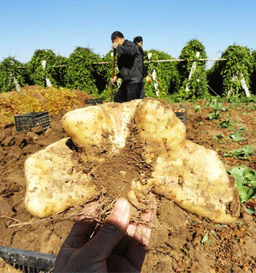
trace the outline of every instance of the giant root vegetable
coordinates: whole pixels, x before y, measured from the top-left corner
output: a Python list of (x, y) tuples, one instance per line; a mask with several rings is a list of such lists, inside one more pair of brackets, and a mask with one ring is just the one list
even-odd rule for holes
[(187, 211), (206, 217), (215, 222), (224, 223), (231, 223), (235, 221), (239, 213), (239, 203), (237, 191), (229, 179), (224, 166), (215, 151), (205, 148), (186, 139), (186, 128), (173, 111), (171, 105), (161, 100), (148, 98), (143, 100), (136, 100), (122, 104), (110, 103), (78, 109), (65, 114), (62, 120), (63, 127), (70, 137), (53, 144), (29, 157), (25, 163), (25, 172), (27, 187), (25, 202), (26, 208), (34, 215), (38, 217), (45, 217), (64, 210), (70, 207), (92, 201), (102, 194), (116, 196), (125, 195), (137, 209), (144, 209), (148, 193), (153, 192), (173, 201)]

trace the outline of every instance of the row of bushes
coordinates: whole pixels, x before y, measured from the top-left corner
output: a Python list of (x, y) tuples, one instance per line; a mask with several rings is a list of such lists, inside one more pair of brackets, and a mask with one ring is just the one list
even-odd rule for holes
[[(182, 50), (179, 58), (185, 60), (180, 62), (154, 62), (160, 60), (167, 60), (174, 59), (168, 54), (160, 51), (154, 50), (145, 51), (145, 61), (149, 74), (154, 74), (153, 81), (144, 85), (146, 96), (165, 98), (169, 96), (176, 100), (204, 98), (211, 94), (223, 96), (231, 95), (238, 96), (244, 96), (244, 91), (241, 84), (242, 78), (252, 93), (256, 95), (256, 51), (251, 51), (246, 47), (235, 45), (229, 46), (220, 57), (228, 60), (224, 61), (216, 61), (213, 67), (207, 71), (206, 66), (206, 61), (195, 61), (198, 59), (206, 59), (207, 57), (204, 46), (197, 40), (190, 40)], [(55, 87), (65, 87), (71, 89), (79, 89), (96, 96), (100, 96), (107, 100), (110, 98), (110, 88), (109, 84), (112, 71), (112, 50), (102, 58), (87, 48), (77, 47), (68, 59), (62, 56), (56, 56), (52, 50), (36, 50), (30, 62), (23, 64), (11, 57), (5, 59), (0, 65), (0, 92), (5, 92), (17, 88), (17, 83), (19, 86), (30, 85), (39, 85), (44, 87), (46, 84), (46, 78)], [(42, 64), (42, 60), (46, 61), (45, 69)], [(116, 85), (113, 92), (116, 92), (118, 87)], [(104, 62), (104, 64), (96, 64), (100, 62)], [(193, 66), (193, 73), (190, 72)], [(149, 52), (151, 56), (149, 60)]]

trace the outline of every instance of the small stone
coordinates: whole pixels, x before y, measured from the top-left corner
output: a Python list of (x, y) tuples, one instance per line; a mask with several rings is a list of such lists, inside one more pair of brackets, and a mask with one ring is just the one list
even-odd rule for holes
[(2, 143), (5, 147), (6, 146), (13, 146), (15, 143), (15, 138), (13, 136), (9, 136), (11, 137), (7, 137), (4, 141), (3, 139)]
[(9, 204), (7, 200), (4, 199), (6, 198), (0, 197), (0, 214), (1, 216), (12, 217), (14, 214), (13, 210), (12, 212), (12, 208)]
[(28, 132), (27, 135), (28, 138), (30, 142), (31, 140), (33, 143), (37, 141), (38, 139), (38, 135), (36, 133), (32, 132)]
[(38, 134), (42, 133), (44, 129), (42, 125), (38, 125), (38, 126), (32, 128), (31, 131)]
[(45, 136), (49, 136), (52, 132), (52, 129), (51, 128), (47, 128), (45, 132), (44, 133)]

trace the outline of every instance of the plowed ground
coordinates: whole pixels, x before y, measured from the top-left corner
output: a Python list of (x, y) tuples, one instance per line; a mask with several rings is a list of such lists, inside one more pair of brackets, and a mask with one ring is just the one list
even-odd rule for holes
[[(157, 209), (157, 218), (151, 240), (150, 247), (143, 266), (142, 272), (256, 272), (256, 216), (247, 214), (242, 206), (239, 220), (236, 224), (228, 225), (219, 225), (208, 220), (186, 212), (173, 203), (162, 201)], [(0, 245), (23, 249), (57, 254), (62, 244), (74, 223), (74, 219), (69, 218), (67, 212), (62, 213), (58, 216), (45, 219), (36, 219), (26, 211), (23, 204), (26, 187), (23, 170), (25, 161), (30, 155), (67, 136), (62, 127), (60, 121), (66, 110), (62, 109), (59, 114), (50, 116), (51, 127), (45, 131), (33, 132), (17, 132), (14, 124), (3, 124), (0, 133), (0, 232)], [(194, 103), (181, 104), (187, 107), (187, 119), (186, 126), (188, 139), (207, 148), (217, 151), (227, 170), (243, 164), (256, 171), (256, 105), (225, 104), (229, 111), (219, 113), (220, 117), (216, 120), (209, 120), (207, 115), (214, 110), (206, 107), (205, 101), (201, 100), (197, 104), (201, 104), (201, 109), (196, 111)], [(248, 160), (241, 160), (230, 157), (224, 157), (223, 154), (246, 145), (254, 146), (255, 152)], [(234, 141), (228, 136), (240, 128), (244, 128), (243, 133), (244, 141)], [(222, 120), (229, 120), (233, 124), (228, 128), (219, 128), (218, 126)], [(0, 263), (0, 272), (12, 272), (7, 270), (4, 263)], [(256, 201), (252, 200), (243, 205), (256, 207)], [(77, 107), (87, 107), (82, 102)], [(209, 239), (202, 243), (202, 238), (206, 239), (206, 234)]]

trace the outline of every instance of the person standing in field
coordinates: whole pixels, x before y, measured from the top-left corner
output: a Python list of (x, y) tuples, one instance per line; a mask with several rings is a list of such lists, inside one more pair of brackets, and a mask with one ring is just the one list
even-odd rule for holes
[(118, 91), (114, 97), (114, 102), (125, 102), (140, 98), (141, 90), (143, 86), (143, 60), (138, 48), (134, 43), (124, 38), (123, 34), (118, 31), (114, 31), (111, 36), (111, 40), (113, 44), (114, 51), (117, 55), (117, 64), (119, 72), (115, 77), (111, 78), (111, 84), (114, 84), (119, 77), (123, 80), (121, 85)]
[[(143, 38), (140, 36), (136, 36), (133, 41), (136, 45), (137, 44), (139, 51), (142, 57), (143, 65), (143, 78), (146, 77), (146, 80), (149, 84), (151, 81), (151, 77), (148, 75), (147, 70), (147, 69), (144, 64), (144, 51), (142, 47), (143, 45)], [(144, 86), (142, 86), (140, 97), (140, 99), (143, 99), (145, 97), (145, 93)]]

